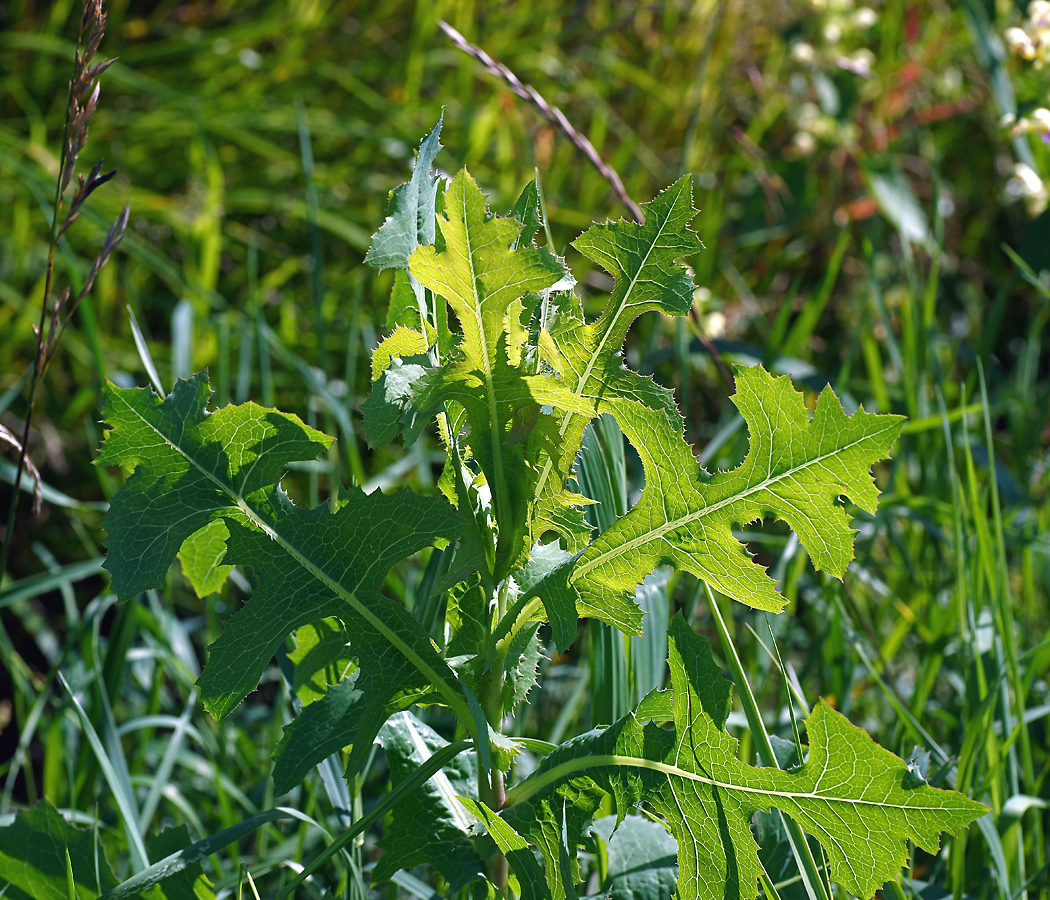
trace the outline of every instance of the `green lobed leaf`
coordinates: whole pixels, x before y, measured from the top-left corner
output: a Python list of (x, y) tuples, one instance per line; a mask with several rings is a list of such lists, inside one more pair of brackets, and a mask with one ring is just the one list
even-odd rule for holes
[(535, 623), (518, 631), (510, 643), (508, 651), (504, 659), (504, 675), (501, 705), (504, 711), (509, 714), (522, 702), (526, 700), (533, 687), (538, 683), (538, 672), (540, 660), (545, 657), (538, 636), (539, 625)]
[(528, 330), (526, 326), (537, 292), (557, 284), (564, 274), (564, 267), (548, 250), (517, 245), (523, 225), (514, 218), (489, 215), (485, 196), (464, 169), (453, 179), (445, 193), (445, 215), (437, 219), (444, 246), (420, 246), (408, 261), (411, 275), (451, 305), (459, 320), (462, 340), (450, 364), (432, 370), (413, 387), (412, 412), (415, 424), (405, 430), (409, 443), (428, 418), (451, 400), (466, 407), (470, 423), (468, 444), (492, 488), (494, 514), (499, 526), (494, 577), (500, 581), (526, 556), (531, 476), (525, 465), (523, 441), (529, 429), (522, 430), (522, 416), (532, 418), (542, 404), (554, 402), (544, 394), (560, 392), (560, 385), (551, 378), (526, 375), (518, 366)]
[[(653, 309), (668, 315), (684, 315), (691, 307), (693, 288), (691, 278), (678, 261), (700, 251), (703, 245), (687, 225), (697, 212), (692, 205), (690, 177), (686, 176), (644, 205), (645, 224), (612, 222), (594, 226), (572, 243), (574, 247), (607, 270), (616, 279), (609, 303), (596, 321), (588, 324), (573, 316), (563, 316), (550, 330), (560, 359), (554, 367), (563, 374), (570, 390), (580, 398), (630, 398), (665, 413), (674, 423), (682, 420), (670, 392), (640, 375), (624, 368), (619, 353), (626, 333), (637, 316)], [(581, 444), (584, 429), (592, 414), (571, 413), (560, 417), (557, 453), (534, 453), (531, 458), (538, 469), (537, 508), (534, 515), (533, 538), (538, 540), (549, 527), (572, 541), (578, 539), (577, 529), (562, 530), (562, 521), (573, 504), (564, 487)]]
[(419, 331), (402, 326), (397, 326), (392, 333), (378, 344), (372, 355), (372, 382), (377, 381), (384, 372), (390, 367), (391, 361), (395, 358), (425, 354), (428, 349), (428, 344), (423, 335)]
[(586, 548), (573, 573), (572, 584), (581, 594), (580, 610), (617, 605), (662, 561), (697, 575), (731, 598), (760, 609), (779, 612), (785, 602), (773, 581), (732, 535), (732, 528), (769, 516), (783, 519), (797, 534), (816, 568), (841, 578), (853, 556), (853, 531), (838, 498), (844, 496), (863, 509), (874, 514), (879, 496), (869, 469), (876, 460), (886, 457), (901, 428), (902, 416), (868, 414), (863, 409), (847, 417), (829, 385), (820, 393), (812, 419), (787, 376), (775, 378), (758, 367), (736, 369), (737, 392), (732, 399), (748, 423), (751, 448), (743, 463), (733, 471), (709, 474), (699, 465), (678, 429), (646, 407), (624, 401), (610, 401), (609, 406), (642, 459), (647, 481), (638, 504)]
[[(361, 721), (367, 717), (368, 702), (365, 694), (355, 687), (360, 672), (356, 673), (329, 687), (319, 699), (305, 707), (283, 730), (283, 736), (273, 754), (274, 769), (272, 774), (275, 794), (280, 796), (300, 784), (314, 767), (330, 756), (358, 742)], [(376, 734), (364, 735), (364, 739), (370, 747)]]
[(620, 817), (640, 802), (663, 819), (678, 844), (679, 896), (715, 900), (753, 900), (760, 870), (751, 824), (754, 813), (775, 808), (790, 816), (819, 841), (828, 856), (831, 877), (856, 896), (869, 898), (907, 862), (909, 842), (936, 854), (941, 831), (955, 831), (980, 817), (987, 808), (957, 793), (936, 789), (910, 778), (907, 764), (873, 742), (870, 737), (825, 703), (819, 703), (805, 723), (809, 741), (808, 760), (792, 772), (748, 766), (737, 758), (737, 741), (723, 729), (730, 709), (731, 686), (714, 662), (707, 640), (693, 633), (680, 614), (671, 622), (669, 659), (673, 688), (674, 730), (643, 724), (631, 713), (608, 728), (595, 730), (552, 751), (532, 775), (507, 793), (506, 823), (542, 851), (555, 900), (565, 897), (567, 887), (560, 875), (561, 843), (567, 838), (571, 851), (585, 842), (585, 830), (606, 796), (610, 796)]
[[(362, 408), (370, 441), (375, 446), (394, 438), (402, 425), (406, 442), (412, 443), (430, 417), (453, 406), (465, 407), (470, 430), (462, 439), (492, 487), (492, 504), (499, 527), (495, 564), (497, 582), (526, 558), (532, 474), (525, 463), (525, 442), (540, 418), (541, 405), (568, 405), (585, 416), (593, 405), (565, 391), (560, 381), (545, 375), (531, 375), (520, 367), (529, 333), (528, 323), (539, 293), (565, 278), (565, 266), (545, 249), (519, 245), (524, 226), (514, 218), (489, 215), (484, 195), (464, 169), (450, 183), (444, 195), (445, 214), (437, 219), (442, 244), (419, 247), (408, 261), (409, 271), (421, 284), (448, 302), (459, 318), (462, 340), (454, 353), (444, 355), (445, 364), (424, 371), (418, 365), (393, 363), (382, 376)], [(446, 439), (460, 440), (459, 432), (450, 432)]]
[(388, 570), (400, 560), (439, 540), (450, 540), (459, 533), (463, 521), (444, 500), (417, 496), (406, 490), (390, 495), (349, 488), (337, 513), (325, 504), (306, 510), (291, 502), (276, 482), (287, 462), (311, 459), (332, 440), (302, 424), (296, 417), (248, 404), (207, 412), (208, 384), (203, 373), (178, 384), (170, 396), (161, 400), (151, 390), (104, 387), (107, 434), (98, 462), (136, 468), (114, 500), (103, 523), (109, 533), (107, 567), (112, 574), (114, 590), (122, 597), (162, 585), (165, 573), (185, 539), (207, 523), (222, 518), (229, 532), (225, 564), (246, 566), (253, 572), (257, 587), (245, 607), (228, 621), (200, 679), (203, 700), (214, 715), (225, 716), (252, 690), (278, 645), (295, 629), (331, 616), (343, 620), (352, 636), (352, 650), (365, 673), (357, 684), (370, 698), (373, 717), (400, 693), (421, 696), (433, 687), (466, 720), (471, 720), (458, 680), (411, 614), (379, 591)]
[(232, 513), (238, 499), (273, 485), (289, 462), (314, 459), (331, 445), (332, 439), (304, 425), (296, 417), (250, 403), (209, 414), (205, 408), (210, 395), (206, 371), (178, 381), (171, 394), (162, 399), (150, 388), (120, 389), (108, 382), (103, 389), (104, 416), (109, 429), (95, 463), (102, 465), (134, 466), (136, 470), (114, 498), (103, 521), (109, 550), (104, 567), (111, 573), (113, 590), (122, 600), (162, 584), (168, 569), (186, 539), (209, 523)]
[(421, 283), (449, 302), (459, 318), (463, 334), (462, 355), (467, 363), (487, 371), (495, 359), (498, 340), (505, 330), (504, 318), (511, 303), (554, 284), (564, 275), (564, 267), (547, 250), (526, 246), (514, 248), (522, 227), (514, 218), (489, 215), (485, 196), (466, 170), (461, 170), (445, 191), (445, 215), (437, 220), (445, 246), (441, 250), (434, 246), (418, 246), (409, 261), (409, 270)]

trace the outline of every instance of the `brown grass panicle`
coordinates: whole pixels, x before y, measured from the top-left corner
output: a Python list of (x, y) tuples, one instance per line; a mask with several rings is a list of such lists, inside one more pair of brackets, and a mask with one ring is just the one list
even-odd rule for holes
[[(30, 378), (29, 393), (21, 440), (5, 428), (2, 443), (15, 449), (18, 459), (0, 551), (0, 579), (5, 571), (13, 534), (22, 475), (28, 469), (34, 480), (35, 510), (40, 508), (40, 476), (27, 454), (33, 411), (39, 386), (57, 347), (59, 339), (83, 298), (90, 292), (99, 273), (120, 243), (128, 221), (129, 207), (125, 206), (110, 228), (81, 288), (74, 297), (68, 285), (51, 301), (54, 260), (58, 241), (78, 218), (85, 202), (96, 189), (114, 177), (116, 169), (103, 173), (103, 160), (94, 165), (86, 177), (75, 172), (77, 161), (87, 141), (90, 121), (97, 107), (100, 94), (99, 78), (115, 60), (109, 59), (93, 62), (105, 33), (106, 17), (101, 0), (86, 0), (80, 26), (73, 72), (69, 85), (62, 149), (54, 199), (49, 248), (39, 323), (34, 326), (37, 346)], [(66, 214), (62, 219), (63, 203), (76, 173), (76, 183)]]

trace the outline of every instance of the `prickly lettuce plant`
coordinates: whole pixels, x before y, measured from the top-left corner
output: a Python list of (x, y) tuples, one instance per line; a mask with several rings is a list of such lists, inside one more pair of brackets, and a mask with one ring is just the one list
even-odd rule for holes
[[(878, 496), (869, 467), (889, 453), (901, 419), (859, 411), (848, 417), (828, 387), (810, 411), (786, 377), (774, 378), (759, 367), (737, 369), (735, 402), (750, 429), (750, 451), (733, 471), (708, 473), (695, 460), (672, 394), (624, 365), (620, 349), (634, 318), (647, 311), (684, 315), (694, 288), (681, 260), (702, 248), (688, 225), (695, 214), (686, 177), (644, 206), (645, 224), (596, 224), (573, 244), (614, 278), (614, 288), (599, 318), (587, 322), (564, 262), (533, 240), (542, 226), (536, 186), (528, 186), (510, 217), (493, 216), (470, 174), (461, 171), (443, 190), (431, 172), (441, 123), (422, 143), (412, 180), (397, 190), (365, 261), (396, 270), (388, 335), (373, 352), (373, 388), (363, 410), (369, 443), (414, 442), (433, 421), (447, 453), (438, 496), (346, 490), (337, 507), (300, 508), (279, 485), (288, 464), (314, 459), (332, 440), (285, 413), (248, 404), (210, 411), (206, 374), (181, 381), (167, 398), (142, 389), (105, 388), (107, 433), (98, 462), (134, 469), (105, 518), (113, 589), (123, 598), (160, 585), (177, 554), (195, 583), (214, 582), (232, 565), (250, 572), (255, 591), (212, 648), (200, 685), (206, 707), (225, 716), (252, 691), (276, 650), (293, 635), (294, 687), (304, 706), (274, 753), (276, 790), (286, 792), (327, 756), (345, 750), (346, 776), (358, 775), (377, 740), (386, 750), (397, 795), (375, 880), (430, 862), (453, 893), (472, 885), (537, 898), (576, 897), (578, 848), (587, 844), (596, 813), (643, 811), (675, 838), (678, 896), (750, 900), (763, 877), (751, 818), (775, 808), (822, 846), (831, 878), (856, 896), (869, 897), (906, 862), (909, 842), (936, 852), (940, 832), (956, 830), (978, 817), (984, 807), (956, 793), (933, 788), (828, 705), (820, 702), (805, 722), (809, 753), (794, 769), (755, 768), (739, 760), (736, 741), (724, 729), (732, 698), (706, 641), (677, 616), (669, 634), (670, 689), (651, 694), (624, 718), (556, 747), (525, 742), (546, 756), (532, 774), (512, 786), (503, 781), (524, 741), (502, 732), (509, 713), (534, 687), (544, 622), (560, 651), (575, 638), (579, 616), (594, 618), (634, 635), (644, 627), (634, 590), (658, 564), (688, 571), (724, 595), (758, 609), (778, 612), (784, 604), (774, 582), (733, 536), (731, 527), (771, 516), (788, 522), (818, 568), (841, 578), (852, 556), (852, 533), (840, 496), (873, 513)], [(587, 423), (603, 413), (613, 417), (642, 459), (646, 485), (634, 507), (593, 540), (573, 472)], [(382, 593), (391, 566), (433, 547), (413, 614)], [(452, 745), (407, 710), (435, 703), (452, 710), (464, 739)]]

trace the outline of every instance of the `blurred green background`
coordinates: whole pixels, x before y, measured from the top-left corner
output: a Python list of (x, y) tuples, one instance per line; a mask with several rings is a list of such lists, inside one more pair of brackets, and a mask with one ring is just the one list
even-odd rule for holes
[[(424, 490), (433, 482), (432, 445), (373, 454), (362, 440), (359, 407), (369, 391), (369, 352), (383, 332), (390, 279), (361, 265), (370, 235), (383, 221), (388, 191), (410, 174), (414, 149), (444, 110), (440, 168), (452, 174), (465, 164), (501, 212), (539, 172), (557, 252), (565, 253), (591, 313), (610, 283), (568, 244), (593, 221), (629, 215), (604, 180), (564, 135), (450, 42), (437, 25), (442, 17), (560, 108), (621, 176), (632, 199), (645, 202), (685, 172), (692, 174), (703, 253), (688, 261), (699, 287), (688, 320), (644, 318), (627, 341), (631, 365), (676, 388), (691, 440), (707, 466), (729, 467), (743, 458), (747, 439), (711, 347), (728, 363), (763, 364), (813, 391), (830, 382), (846, 405), (910, 416), (892, 460), (876, 472), (885, 493), (877, 517), (858, 519), (858, 560), (843, 584), (815, 575), (784, 528), (770, 524), (747, 537), (781, 580), (792, 606), (770, 626), (807, 697), (827, 696), (896, 753), (940, 741), (964, 788), (994, 807), (992, 827), (971, 830), (972, 851), (925, 863), (920, 875), (981, 898), (1047, 890), (1045, 808), (1004, 814), (1011, 796), (1048, 796), (1050, 691), (1050, 355), (1047, 351), (1050, 146), (1042, 133), (1012, 134), (1003, 118), (1050, 105), (1050, 70), (1008, 54), (1001, 36), (1027, 16), (1011, 2), (895, 0), (864, 6), (843, 0), (517, 3), (113, 2), (100, 52), (120, 59), (106, 74), (80, 171), (102, 158), (120, 174), (96, 194), (58, 252), (57, 283), (78, 285), (123, 203), (132, 206), (127, 236), (65, 336), (37, 403), (30, 451), (51, 491), (39, 517), (24, 498), (0, 592), (0, 772), (4, 811), (39, 798), (117, 820), (54, 676), (60, 668), (97, 692), (91, 714), (129, 723), (149, 715), (192, 715), (199, 734), (181, 750), (144, 826), (187, 821), (198, 838), (273, 802), (264, 773), (289, 703), (276, 674), (256, 699), (220, 725), (193, 708), (192, 680), (239, 588), (203, 603), (175, 571), (166, 592), (117, 610), (100, 574), (101, 513), (120, 476), (90, 465), (100, 439), (100, 382), (149, 383), (128, 312), (132, 311), (164, 386), (207, 365), (218, 400), (276, 405), (340, 437), (333, 457), (289, 479), (298, 497), (317, 501), (330, 477), (379, 487), (406, 476)], [(0, 421), (20, 434), (47, 256), (49, 216), (80, 4), (12, 0), (0, 11)], [(588, 726), (583, 655), (559, 661), (524, 727), (544, 739)], [(783, 684), (759, 640), (767, 627), (742, 607), (733, 611), (740, 646), (772, 715), (783, 708)], [(127, 730), (123, 743), (132, 790), (143, 793), (171, 735), (155, 724)], [(671, 578), (667, 596), (703, 629), (711, 624), (693, 581)], [(256, 871), (274, 868), (282, 833), (264, 831), (242, 850)], [(410, 604), (418, 567), (396, 570), (387, 588)], [(309, 784), (300, 805), (323, 819), (326, 800)], [(213, 879), (234, 879), (238, 854), (214, 863)], [(6, 452), (0, 494), (6, 510), (14, 456)], [(302, 825), (298, 852), (317, 836)]]

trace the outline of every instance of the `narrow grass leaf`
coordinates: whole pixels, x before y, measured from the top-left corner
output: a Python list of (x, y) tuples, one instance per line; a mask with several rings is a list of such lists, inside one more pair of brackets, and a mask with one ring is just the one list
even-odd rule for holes
[(58, 679), (69, 696), (79, 721), (99, 764), (106, 782), (112, 792), (124, 826), (127, 837), (133, 865), (138, 872), (149, 865), (148, 854), (138, 827), (138, 818), (134, 797), (130, 795), (130, 789), (118, 774), (88, 716), (63, 675), (59, 672)]

